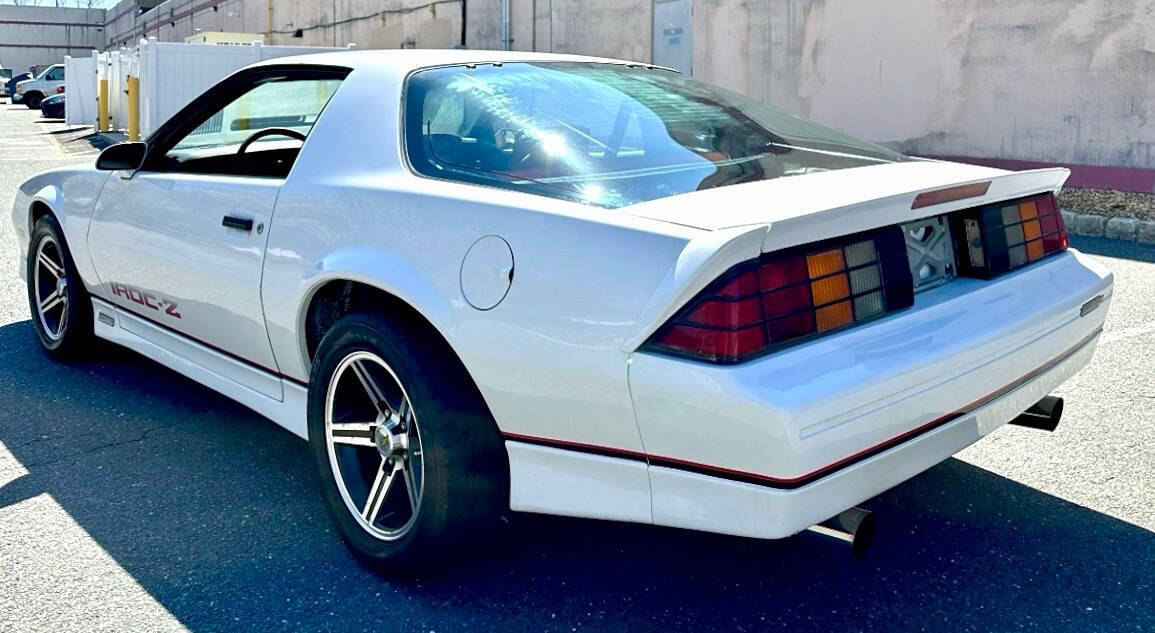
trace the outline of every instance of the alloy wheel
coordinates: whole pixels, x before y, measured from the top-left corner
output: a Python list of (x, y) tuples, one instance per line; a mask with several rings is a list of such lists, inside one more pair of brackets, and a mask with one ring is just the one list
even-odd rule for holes
[(325, 404), (325, 439), (330, 465), (341, 496), (348, 510), (366, 532), (379, 539), (390, 541), (403, 537), (414, 527), (420, 510), (424, 477), (424, 464), (418, 422), (409, 397), (396, 374), (380, 356), (367, 351), (349, 353), (338, 365), (329, 380)]
[(68, 280), (60, 246), (52, 236), (45, 236), (39, 243), (36, 250), (34, 271), (32, 280), (35, 290), (36, 303), (35, 310), (45, 335), (54, 342), (63, 338), (67, 324), (69, 310), (68, 295)]

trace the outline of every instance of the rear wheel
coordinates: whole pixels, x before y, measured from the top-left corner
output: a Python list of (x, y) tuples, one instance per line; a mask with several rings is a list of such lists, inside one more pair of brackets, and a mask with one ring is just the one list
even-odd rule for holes
[(508, 472), (502, 440), (478, 393), (461, 367), (418, 330), (368, 314), (354, 314), (341, 318), (322, 339), (317, 352), (309, 388), (309, 436), (327, 508), (347, 544), (362, 559), (382, 572), (410, 574), (442, 568), (463, 546), (493, 526), (508, 502)]
[(23, 102), (29, 109), (38, 109), (43, 98), (40, 92), (31, 92), (24, 95)]
[(71, 355), (80, 351), (90, 343), (93, 337), (90, 299), (80, 279), (58, 223), (54, 217), (47, 215), (37, 220), (32, 232), (27, 267), (28, 295), (34, 328), (44, 349), (56, 356)]

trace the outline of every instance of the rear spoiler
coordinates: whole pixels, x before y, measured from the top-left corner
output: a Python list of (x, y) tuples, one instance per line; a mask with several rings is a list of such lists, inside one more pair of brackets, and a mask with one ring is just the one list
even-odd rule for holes
[[(979, 179), (950, 183), (935, 187), (925, 188), (786, 218), (772, 223), (773, 227), (762, 246), (762, 253), (820, 240), (947, 213), (958, 210), (1050, 191), (1057, 193), (1070, 175), (1070, 170), (1065, 168), (1045, 168), (1025, 171), (1008, 172)], [(939, 198), (935, 195), (953, 191), (967, 192), (971, 195), (949, 195)]]
[(763, 253), (987, 204), (1060, 189), (1070, 175), (1067, 168), (1047, 168), (1026, 171), (997, 173), (984, 178), (911, 191), (841, 206), (804, 213), (764, 223), (739, 226), (705, 232), (688, 242), (637, 318), (638, 327), (622, 343), (621, 350), (632, 352), (704, 288), (736, 264), (754, 259)]

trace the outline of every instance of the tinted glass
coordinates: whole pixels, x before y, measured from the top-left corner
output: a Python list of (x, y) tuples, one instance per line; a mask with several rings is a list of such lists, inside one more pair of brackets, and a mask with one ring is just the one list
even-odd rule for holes
[(808, 173), (907, 160), (904, 156), (727, 91), (663, 70), (611, 64), (550, 62), (446, 67), (421, 71), (410, 77), (406, 93), (406, 143), (411, 162), (419, 174), (509, 188), (613, 208), (701, 189)]

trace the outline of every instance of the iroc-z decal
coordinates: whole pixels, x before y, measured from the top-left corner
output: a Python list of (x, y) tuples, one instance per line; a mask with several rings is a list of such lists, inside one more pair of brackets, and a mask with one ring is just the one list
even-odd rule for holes
[(149, 292), (130, 286), (116, 282), (110, 282), (111, 289), (113, 295), (119, 295), (135, 303), (178, 319), (182, 318), (177, 303), (166, 298), (161, 298)]

